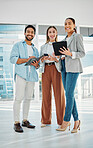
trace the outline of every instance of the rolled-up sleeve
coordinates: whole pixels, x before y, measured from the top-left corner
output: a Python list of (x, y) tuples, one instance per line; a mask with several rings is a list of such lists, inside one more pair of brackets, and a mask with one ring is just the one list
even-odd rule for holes
[[(36, 50), (36, 57), (39, 58), (39, 53), (37, 48), (35, 48)], [(37, 69), (36, 67), (37, 70), (40, 66), (40, 62), (37, 64), (39, 65)]]
[(39, 57), (39, 53), (37, 49), (36, 48), (37, 58)]
[(78, 34), (76, 40), (77, 52), (72, 52), (72, 59), (79, 58), (81, 58), (85, 56), (85, 52), (83, 43), (83, 39), (82, 35)]
[[(40, 56), (44, 55), (42, 53), (42, 45), (40, 48)], [(41, 60), (40, 59), (40, 64), (42, 64)]]
[(19, 57), (18, 45), (16, 44), (15, 44), (12, 49), (10, 56), (10, 61), (12, 64), (16, 64), (17, 61)]

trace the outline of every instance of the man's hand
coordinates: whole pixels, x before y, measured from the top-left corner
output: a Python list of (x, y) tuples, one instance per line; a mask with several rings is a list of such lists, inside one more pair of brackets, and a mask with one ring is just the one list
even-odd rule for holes
[(22, 64), (28, 62), (31, 58), (35, 58), (35, 56), (31, 56), (27, 59), (18, 58), (17, 62), (15, 63), (18, 64)]
[(36, 69), (37, 67), (38, 69), (39, 65), (38, 63), (40, 62), (40, 60), (38, 61), (32, 61), (34, 62), (30, 64), (33, 66), (35, 66)]
[(34, 56), (30, 56), (27, 60), (27, 62), (32, 58), (37, 58)]

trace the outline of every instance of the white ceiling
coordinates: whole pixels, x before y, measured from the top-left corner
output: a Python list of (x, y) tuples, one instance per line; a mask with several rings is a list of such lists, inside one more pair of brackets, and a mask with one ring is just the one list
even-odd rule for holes
[(8, 23), (27, 24), (37, 23), (42, 24), (64, 24), (65, 18), (70, 17), (71, 17), (75, 18), (76, 22), (76, 25), (93, 26), (93, 0), (0, 0), (0, 23)]

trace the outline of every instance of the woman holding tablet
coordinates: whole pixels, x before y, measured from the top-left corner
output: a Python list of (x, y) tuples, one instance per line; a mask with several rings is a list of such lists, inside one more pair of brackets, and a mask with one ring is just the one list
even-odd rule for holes
[[(53, 88), (55, 100), (56, 110), (57, 121), (58, 125), (62, 125), (64, 115), (65, 107), (65, 103), (64, 90), (62, 82), (61, 73), (61, 60), (58, 61), (53, 55), (54, 50), (53, 49), (52, 43), (56, 41), (57, 41), (57, 30), (54, 26), (50, 26), (47, 30), (46, 34), (47, 38), (46, 42), (45, 44), (41, 46), (40, 55), (40, 56), (45, 54), (47, 56), (44, 56), (41, 60), (42, 70), (41, 68), (42, 76), (42, 112), (41, 127), (44, 127), (50, 124), (51, 124), (51, 110), (52, 104), (51, 106), (52, 96), (52, 86)], [(47, 55), (48, 53), (48, 57)]]
[(74, 94), (74, 92), (76, 84), (79, 74), (83, 72), (81, 63), (80, 58), (84, 57), (85, 55), (85, 53), (83, 43), (83, 39), (81, 35), (76, 33), (75, 24), (75, 20), (72, 18), (67, 18), (65, 21), (65, 30), (67, 33), (67, 35), (65, 39), (67, 41), (67, 45), (68, 49), (66, 51), (65, 47), (64, 49), (61, 49), (60, 53), (64, 54), (65, 56), (62, 61), (62, 78), (65, 91), (66, 101), (66, 106), (64, 119), (61, 127), (56, 130), (63, 131), (65, 131), (69, 125), (69, 128), (71, 123), (70, 124), (71, 115), (72, 113), (74, 120), (74, 127), (71, 133), (76, 133), (80, 127), (80, 121), (78, 117), (78, 113), (75, 99)]

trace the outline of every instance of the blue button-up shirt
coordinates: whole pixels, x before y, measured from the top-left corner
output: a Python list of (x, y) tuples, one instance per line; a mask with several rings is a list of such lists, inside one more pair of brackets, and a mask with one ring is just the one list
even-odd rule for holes
[[(16, 78), (16, 74), (23, 78), (27, 81), (37, 82), (38, 80), (38, 74), (35, 67), (31, 65), (30, 72), (29, 71), (29, 66), (25, 66), (24, 67), (25, 63), (20, 64), (16, 64), (16, 63), (19, 57), (20, 58), (24, 59), (29, 58), (28, 54), (27, 45), (25, 41), (21, 41), (19, 42), (18, 42), (15, 44), (14, 45), (11, 52), (10, 57), (10, 62), (13, 64), (15, 64), (15, 70), (14, 79)], [(31, 46), (33, 50), (33, 55), (31, 56), (39, 57), (39, 53), (37, 49), (35, 47), (33, 43)]]

